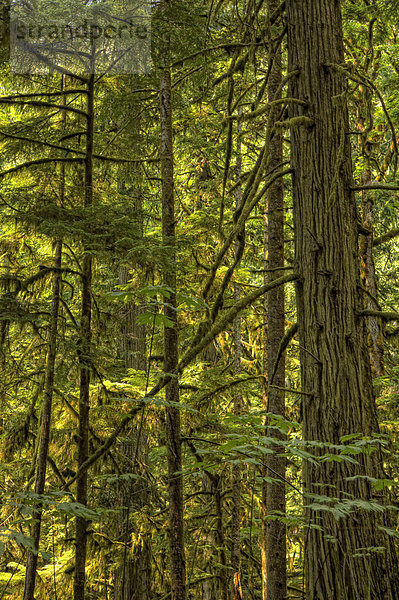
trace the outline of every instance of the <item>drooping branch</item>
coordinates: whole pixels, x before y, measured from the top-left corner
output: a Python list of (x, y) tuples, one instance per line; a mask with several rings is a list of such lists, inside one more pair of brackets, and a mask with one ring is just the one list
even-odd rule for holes
[(16, 100), (26, 98), (49, 97), (63, 96), (71, 94), (87, 94), (87, 90), (83, 88), (69, 88), (71, 89), (61, 90), (50, 92), (23, 93), (20, 93), (1, 97), (5, 100)]
[(0, 104), (17, 105), (37, 107), (46, 107), (62, 111), (65, 110), (80, 115), (87, 117), (88, 116), (86, 112), (80, 109), (71, 106), (59, 104), (55, 104), (51, 102), (42, 101), (38, 100), (22, 100), (8, 99), (8, 97), (0, 97)]
[[(58, 150), (85, 156), (86, 152), (75, 148), (71, 148), (59, 144), (55, 144), (38, 139), (31, 138), (24, 136), (17, 135), (2, 131), (0, 131), (0, 134), (6, 138), (13, 139), (43, 146)], [(119, 157), (105, 156), (98, 154), (93, 154), (93, 159), (115, 162), (116, 163), (123, 163), (134, 164), (148, 162), (159, 162), (158, 158), (131, 159)], [(66, 139), (67, 136), (62, 139)]]
[(81, 465), (73, 477), (66, 482), (62, 489), (65, 490), (69, 489), (72, 484), (84, 473), (100, 458), (110, 449), (117, 439), (120, 434), (129, 423), (138, 413), (142, 411), (143, 405), (141, 402), (138, 406), (135, 406), (115, 429), (105, 442)]
[(0, 173), (0, 178), (1, 178), (11, 173), (13, 173), (25, 168), (38, 165), (52, 163), (82, 163), (85, 161), (84, 157), (80, 158), (69, 158), (57, 157), (55, 158), (43, 158), (25, 162), (15, 166)]

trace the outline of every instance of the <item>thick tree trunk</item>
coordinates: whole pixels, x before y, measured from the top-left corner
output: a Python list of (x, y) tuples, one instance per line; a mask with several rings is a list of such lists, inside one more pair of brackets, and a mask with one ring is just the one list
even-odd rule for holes
[[(166, 373), (174, 372), (178, 364), (178, 328), (177, 324), (175, 230), (173, 153), (171, 76), (170, 72), (166, 67), (162, 70), (161, 83), (161, 166), (162, 188), (162, 222), (163, 242), (166, 248), (171, 264), (164, 274), (164, 282), (172, 291), (165, 309), (165, 316), (174, 323), (172, 327), (165, 327), (164, 336), (164, 369)], [(168, 471), (169, 516), (171, 586), (171, 600), (185, 600), (186, 596), (185, 575), (185, 560), (183, 518), (184, 508), (183, 497), (182, 459), (180, 413), (177, 404), (179, 400), (179, 388), (178, 377), (174, 376), (166, 387), (166, 424)]]
[[(92, 274), (92, 260), (89, 248), (85, 247), (82, 268), (82, 291), (79, 353), (80, 377), (79, 414), (78, 437), (78, 469), (88, 458), (90, 382), (91, 358), (91, 324), (92, 302), (91, 296)], [(75, 566), (74, 589), (74, 600), (85, 600), (85, 572), (86, 562), (88, 521), (83, 517), (78, 516), (76, 520), (75, 533)], [(85, 167), (85, 196), (84, 203), (85, 207), (91, 207), (93, 198), (93, 173), (92, 169), (93, 157), (94, 109), (94, 74), (89, 76), (88, 89), (87, 110), (88, 114), (86, 136), (87, 137)], [(87, 470), (77, 479), (76, 494), (76, 500), (83, 505), (87, 505)]]
[[(36, 462), (35, 493), (41, 495), (45, 492), (46, 471), (51, 424), (52, 403), (54, 386), (55, 362), (56, 358), (58, 322), (61, 284), (62, 248), (62, 242), (58, 240), (55, 247), (53, 283), (47, 360), (46, 364), (43, 405), (40, 418), (38, 448)], [(40, 539), (42, 516), (42, 507), (39, 505), (32, 515), (33, 522), (30, 533), (36, 552), (28, 551), (27, 558), (24, 594), (24, 600), (34, 600), (34, 596), (36, 577), (36, 572)]]
[[(264, 549), (263, 588), (265, 593), (264, 600), (284, 600), (286, 596), (286, 527), (282, 521), (266, 518), (275, 514), (285, 514), (285, 486), (283, 482), (285, 475), (285, 458), (281, 455), (283, 448), (277, 445), (273, 447), (274, 453), (266, 455), (265, 462), (268, 468), (266, 473), (267, 477), (275, 477), (274, 472), (281, 476), (281, 480), (270, 483), (264, 483), (265, 488), (263, 496), (266, 504), (263, 525)], [(281, 357), (272, 382), (273, 371), (281, 340), (284, 335), (285, 319), (284, 294), (284, 285), (270, 291), (265, 298), (265, 309), (267, 325), (267, 343), (264, 349), (268, 383), (283, 388), (285, 381), (285, 356)], [(266, 264), (268, 270), (265, 274), (265, 283), (271, 282), (280, 276), (279, 268), (284, 267), (284, 195), (283, 182), (280, 178), (269, 190), (267, 196), (267, 244), (268, 256)], [(281, 63), (281, 52), (279, 48), (272, 58), (273, 64), (270, 74), (268, 89), (268, 101), (276, 100), (282, 80)], [(276, 131), (270, 142), (268, 172), (276, 170), (283, 161), (283, 144), (281, 131)], [(285, 416), (285, 401), (284, 392), (276, 387), (267, 386), (267, 412)], [(271, 15), (280, 4), (279, 0), (268, 0), (268, 10)], [(267, 428), (266, 435), (271, 437), (282, 438), (283, 434), (276, 430)]]
[[(302, 370), (302, 389), (310, 395), (303, 401), (303, 434), (305, 439), (338, 444), (342, 436), (352, 434), (371, 436), (378, 430), (364, 320), (356, 315), (363, 307), (358, 254), (358, 226), (355, 202), (352, 191), (352, 169), (345, 96), (346, 82), (341, 70), (333, 66), (344, 62), (340, 5), (339, 0), (287, 0), (287, 11), (289, 55), (289, 72), (298, 71), (290, 83), (289, 96), (307, 103), (306, 107), (290, 104), (291, 130), (296, 264), (298, 273), (297, 304)], [(399, 597), (397, 561), (392, 542), (379, 528), (385, 520), (375, 511), (352, 507), (350, 514), (336, 519), (330, 510), (317, 510), (305, 506), (309, 525), (316, 524), (319, 528), (309, 528), (306, 535), (305, 570), (307, 600), (359, 600), (393, 600)], [(357, 455), (358, 464), (330, 461), (315, 464), (304, 462), (305, 493), (336, 498), (343, 502), (353, 498), (369, 500), (377, 496), (366, 477), (380, 477), (382, 473), (382, 457), (378, 451), (370, 455)], [(372, 551), (377, 547), (384, 547), (384, 553)], [(335, 503), (323, 503), (327, 509)]]

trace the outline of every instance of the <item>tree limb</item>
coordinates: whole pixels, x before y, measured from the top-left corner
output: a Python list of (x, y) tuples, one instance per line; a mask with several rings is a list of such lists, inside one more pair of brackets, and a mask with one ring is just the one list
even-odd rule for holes
[(367, 310), (363, 310), (358, 313), (359, 316), (368, 316), (380, 318), (386, 321), (399, 321), (399, 313), (397, 312), (381, 311)]
[(399, 228), (395, 228), (397, 229), (393, 229), (378, 237), (374, 238), (373, 243), (373, 247), (374, 247), (378, 246), (399, 236)]
[(280, 360), (282, 355), (297, 332), (298, 330), (298, 324), (294, 323), (286, 332), (281, 340), (276, 359), (273, 368), (273, 370), (269, 385), (271, 386), (273, 382), (278, 366)]
[(82, 163), (86, 160), (83, 158), (66, 158), (58, 157), (56, 158), (43, 158), (25, 162), (15, 166), (0, 173), (0, 178), (4, 177), (4, 176), (28, 167), (37, 165), (50, 163), (54, 162), (69, 163), (73, 163), (75, 162)]
[(368, 184), (359, 186), (355, 186), (351, 187), (351, 190), (356, 191), (361, 191), (380, 190), (395, 191), (399, 191), (399, 185), (389, 185), (385, 184), (371, 183), (372, 184)]

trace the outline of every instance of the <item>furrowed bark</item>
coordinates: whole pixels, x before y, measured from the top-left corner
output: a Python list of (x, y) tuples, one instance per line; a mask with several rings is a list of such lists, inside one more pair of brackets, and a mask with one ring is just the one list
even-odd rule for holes
[[(82, 266), (82, 289), (79, 352), (80, 378), (79, 401), (78, 450), (78, 469), (84, 464), (88, 457), (90, 394), (91, 346), (91, 325), (92, 303), (91, 293), (92, 279), (92, 259), (89, 248), (85, 247)], [(93, 145), (94, 123), (94, 75), (90, 74), (88, 83), (87, 106), (87, 124), (84, 193), (84, 207), (91, 207), (93, 200)], [(75, 565), (74, 588), (74, 600), (85, 600), (85, 572), (86, 562), (88, 521), (83, 517), (77, 516), (75, 526)], [(83, 505), (87, 506), (87, 469), (77, 477), (76, 494), (76, 500)]]
[[(290, 82), (288, 96), (308, 101), (307, 110), (295, 104), (289, 104), (289, 118), (308, 117), (314, 122), (312, 127), (291, 127), (296, 265), (298, 278), (296, 286), (299, 336), (301, 348), (302, 390), (311, 396), (303, 398), (303, 434), (305, 439), (337, 444), (343, 435), (360, 434), (372, 436), (378, 429), (364, 319), (357, 317), (363, 305), (358, 254), (358, 225), (353, 191), (351, 153), (348, 135), (348, 117), (345, 98), (346, 84), (344, 72), (327, 66), (344, 62), (340, 1), (334, 0), (287, 0), (289, 70), (298, 69), (299, 75)], [(332, 512), (309, 507), (309, 495), (304, 507), (308, 525), (317, 524), (321, 529), (309, 528), (306, 535), (305, 564), (306, 600), (356, 600), (360, 598), (393, 600), (399, 596), (396, 554), (391, 539), (378, 528), (388, 522), (388, 517), (359, 506), (337, 520)], [(323, 495), (344, 501), (351, 498), (382, 501), (368, 480), (357, 476), (383, 477), (381, 453), (377, 450), (370, 455), (358, 455), (356, 465), (342, 460), (313, 464), (305, 460), (304, 469), (305, 492), (310, 495)], [(382, 553), (374, 552), (375, 547), (385, 548)], [(312, 450), (315, 455), (324, 451)]]
[[(265, 600), (284, 600), (286, 596), (286, 527), (282, 521), (267, 518), (276, 514), (285, 514), (285, 487), (283, 483), (285, 476), (285, 460), (282, 447), (276, 444), (273, 448), (274, 454), (267, 454), (265, 460), (267, 477), (273, 472), (280, 474), (281, 480), (268, 483), (264, 481), (263, 500), (265, 502), (263, 518), (263, 587)], [(272, 290), (265, 297), (265, 313), (267, 324), (267, 343), (264, 349), (267, 381), (271, 383), (272, 376), (275, 387), (268, 387), (266, 381), (267, 403), (267, 412), (285, 416), (285, 397), (283, 389), (285, 382), (285, 352), (281, 356), (273, 377), (274, 367), (284, 333), (285, 323), (284, 286)], [(278, 278), (279, 268), (284, 267), (284, 188), (282, 179), (278, 179), (268, 191), (266, 199), (267, 211), (267, 267), (269, 271), (265, 273), (265, 285)], [(282, 80), (281, 61), (282, 55), (279, 47), (272, 58), (273, 64), (270, 72), (268, 88), (268, 101), (272, 102), (277, 99)], [(283, 142), (281, 130), (276, 130), (270, 142), (268, 171), (276, 170), (283, 161)], [(284, 439), (283, 434), (276, 430), (266, 426), (266, 436)], [(279, 1), (269, 0), (267, 5), (270, 15), (279, 7)]]
[[(165, 326), (164, 335), (164, 352), (165, 360), (164, 365), (165, 373), (176, 372), (178, 364), (178, 337), (176, 289), (176, 258), (174, 194), (173, 149), (172, 120), (172, 98), (171, 75), (168, 68), (164, 66), (161, 77), (161, 167), (162, 189), (162, 226), (163, 242), (170, 258), (170, 265), (164, 274), (163, 281), (172, 291), (164, 312), (165, 316), (174, 324), (170, 327)], [(185, 600), (186, 596), (185, 571), (185, 558), (183, 520), (184, 507), (183, 502), (183, 479), (181, 473), (182, 461), (180, 413), (178, 405), (179, 399), (179, 381), (176, 373), (167, 384), (165, 393), (167, 405), (166, 414), (166, 427), (168, 471), (169, 517), (171, 585), (171, 600)]]

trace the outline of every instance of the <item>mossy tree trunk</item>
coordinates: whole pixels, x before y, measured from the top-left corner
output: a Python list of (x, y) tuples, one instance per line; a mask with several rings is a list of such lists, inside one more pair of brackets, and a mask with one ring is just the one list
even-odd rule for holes
[[(291, 81), (288, 95), (306, 102), (306, 108), (290, 103), (290, 117), (308, 117), (307, 125), (291, 128), (296, 266), (299, 279), (296, 286), (303, 391), (309, 394), (303, 401), (303, 433), (305, 440), (339, 444), (342, 436), (353, 434), (372, 436), (378, 429), (364, 319), (358, 316), (363, 307), (363, 293), (361, 289), (358, 246), (358, 217), (352, 188), (352, 170), (348, 118), (345, 102), (346, 78), (339, 66), (344, 62), (340, 1), (335, 0), (287, 0), (287, 14), (289, 57), (288, 70), (299, 72)], [(359, 507), (337, 520), (330, 510), (315, 510), (306, 505), (308, 525), (316, 524), (319, 528), (309, 528), (306, 535), (305, 570), (307, 600), (356, 600), (360, 598), (393, 600), (399, 597), (396, 555), (390, 538), (379, 529), (385, 522), (380, 513)], [(304, 462), (305, 493), (336, 498), (343, 502), (351, 499), (378, 500), (367, 477), (382, 477), (382, 458), (379, 451), (358, 455), (356, 464), (346, 461)], [(324, 508), (330, 508), (334, 503), (324, 502)], [(372, 551), (377, 547), (384, 547), (384, 552)]]

